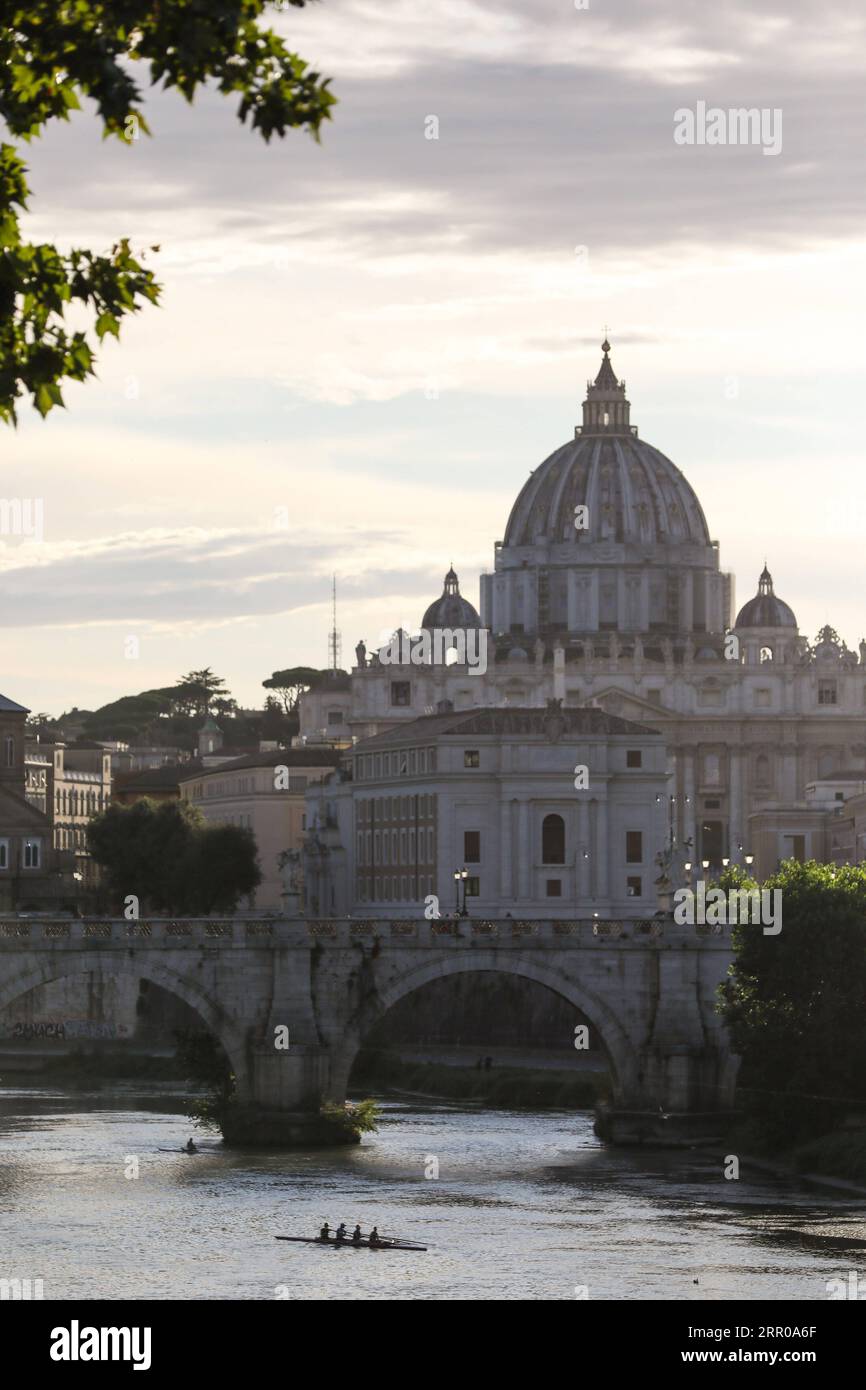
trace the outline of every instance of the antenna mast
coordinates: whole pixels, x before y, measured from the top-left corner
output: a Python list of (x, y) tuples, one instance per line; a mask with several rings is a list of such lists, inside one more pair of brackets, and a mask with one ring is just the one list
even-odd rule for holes
[(329, 638), (329, 652), (330, 668), (332, 672), (336, 672), (340, 669), (341, 649), (341, 636), (337, 629), (336, 612), (336, 576), (332, 575), (332, 627)]

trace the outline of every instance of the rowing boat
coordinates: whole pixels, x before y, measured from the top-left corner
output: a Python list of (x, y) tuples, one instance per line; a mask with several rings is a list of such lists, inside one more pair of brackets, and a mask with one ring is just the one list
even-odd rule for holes
[(158, 1148), (157, 1152), (170, 1153), (182, 1153), (191, 1156), (197, 1156), (201, 1151), (197, 1149), (191, 1151), (187, 1149), (183, 1148), (176, 1149)]
[(320, 1237), (295, 1237), (278, 1235), (274, 1239), (296, 1243), (305, 1243), (342, 1249), (363, 1248), (382, 1250), (426, 1251), (427, 1247), (418, 1244), (394, 1241), (389, 1241), (384, 1238), (372, 1245), (369, 1240), (362, 1239), (356, 1242), (351, 1239), (337, 1241), (331, 1238), (324, 1240)]

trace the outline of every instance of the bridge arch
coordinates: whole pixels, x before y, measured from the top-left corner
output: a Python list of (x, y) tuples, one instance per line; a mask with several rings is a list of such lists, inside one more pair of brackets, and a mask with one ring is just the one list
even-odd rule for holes
[(106, 953), (89, 950), (85, 953), (48, 952), (38, 958), (36, 962), (0, 984), (0, 1011), (34, 988), (62, 979), (92, 973), (123, 974), (146, 980), (177, 996), (197, 1014), (216, 1037), (227, 1055), (236, 1079), (236, 1090), (239, 1096), (244, 1095), (249, 1088), (248, 1065), (244, 1033), (204, 989), (193, 980), (143, 953), (132, 957), (116, 952)]
[(390, 979), (377, 979), (376, 1006), (365, 1011), (362, 1021), (350, 1024), (333, 1050), (330, 1087), (333, 1100), (344, 1099), (353, 1064), (370, 1031), (401, 998), (439, 979), (465, 973), (496, 973), (530, 980), (552, 991), (572, 1004), (596, 1029), (611, 1062), (613, 1098), (620, 1103), (639, 1086), (639, 1066), (637, 1050), (612, 1006), (579, 980), (539, 960), (516, 954), (480, 949), (463, 951), (458, 954), (440, 954)]

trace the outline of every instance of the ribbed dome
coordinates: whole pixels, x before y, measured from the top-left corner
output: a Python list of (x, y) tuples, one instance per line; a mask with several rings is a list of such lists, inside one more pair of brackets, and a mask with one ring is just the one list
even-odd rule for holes
[(774, 594), (772, 578), (765, 563), (758, 585), (758, 594), (746, 603), (737, 616), (735, 628), (790, 628), (797, 629), (797, 621), (793, 610)]
[[(631, 435), (580, 436), (562, 446), (536, 468), (518, 496), (508, 521), (504, 539), (505, 546), (530, 545), (540, 540), (560, 542), (601, 541), (668, 544), (678, 542), (710, 545), (709, 531), (699, 500), (681, 471), (656, 448)], [(576, 507), (582, 505), (589, 509), (585, 529), (576, 527)]]
[[(508, 521), (503, 544), (507, 547), (549, 542), (605, 541), (644, 544), (710, 544), (709, 530), (698, 498), (680, 470), (664, 454), (638, 438), (636, 428), (630, 425), (630, 406), (625, 394), (625, 382), (617, 379), (609, 359), (610, 344), (605, 339), (601, 366), (594, 382), (588, 382), (581, 429), (577, 430), (575, 439), (563, 445), (535, 469), (518, 496)], [(576, 507), (586, 507), (587, 515), (578, 517)]]
[(452, 566), (446, 574), (442, 595), (426, 609), (421, 626), (425, 630), (442, 629), (476, 629), (481, 627), (480, 616), (472, 604), (460, 595), (458, 577)]

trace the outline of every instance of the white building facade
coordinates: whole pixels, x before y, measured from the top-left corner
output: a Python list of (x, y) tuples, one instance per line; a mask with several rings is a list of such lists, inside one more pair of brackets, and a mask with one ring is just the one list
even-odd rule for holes
[(474, 917), (535, 916), (566, 918), (650, 917), (658, 908), (656, 856), (669, 834), (666, 755), (662, 737), (650, 729), (592, 709), (563, 711), (554, 701), (548, 709), (493, 709), (425, 716), (357, 744), (351, 754), (352, 779), (332, 780), (308, 794), (308, 825), (305, 859), (308, 910), (314, 915), (434, 915), (467, 911)]
[[(502, 541), (495, 544), (494, 569), (481, 577), (480, 613), (460, 595), (456, 575), (450, 570), (442, 597), (424, 614), (420, 629), (475, 624), (487, 632), (489, 657), (485, 675), (465, 664), (394, 664), (360, 642), (346, 688), (332, 693), (329, 717), (357, 741), (396, 727), (450, 701), (457, 712), (486, 708), (545, 708), (550, 699), (560, 700), (565, 711), (594, 707), (660, 731), (667, 750), (676, 838), (696, 862), (742, 861), (749, 851), (750, 819), (765, 808), (802, 807), (810, 782), (866, 770), (866, 640), (852, 652), (828, 625), (812, 643), (799, 632), (793, 609), (777, 597), (765, 564), (755, 595), (736, 613), (733, 577), (723, 571), (700, 502), (684, 475), (665, 455), (639, 438), (622, 382), (616, 378), (605, 341), (602, 365), (587, 394), (576, 435), (533, 470), (513, 506)], [(323, 722), (319, 699), (301, 699), (301, 739), (316, 743)], [(778, 843), (799, 846), (792, 820), (790, 834), (780, 821)]]

